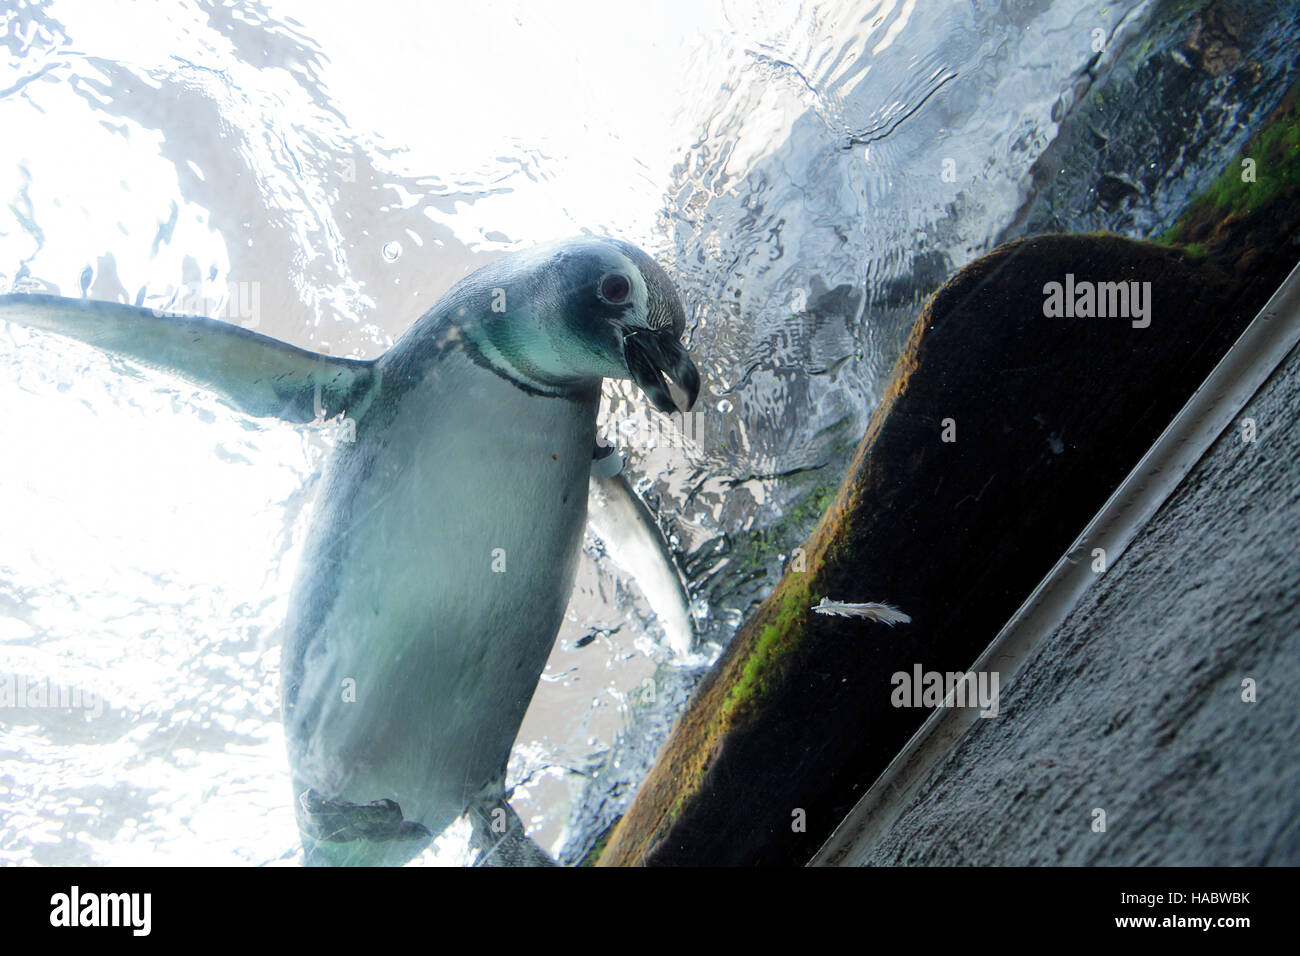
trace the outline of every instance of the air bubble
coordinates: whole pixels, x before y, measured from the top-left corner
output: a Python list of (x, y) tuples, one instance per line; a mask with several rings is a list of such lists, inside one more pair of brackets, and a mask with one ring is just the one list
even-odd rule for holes
[(385, 244), (382, 248), (382, 254), (385, 259), (390, 262), (396, 261), (401, 255), (403, 250), (400, 242), (393, 240)]

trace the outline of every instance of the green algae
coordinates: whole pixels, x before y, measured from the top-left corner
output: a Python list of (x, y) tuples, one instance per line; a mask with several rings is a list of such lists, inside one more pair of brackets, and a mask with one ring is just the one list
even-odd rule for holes
[[(1294, 87), (1265, 126), (1251, 138), (1241, 152), (1213, 182), (1192, 201), (1172, 228), (1159, 237), (1158, 241), (1166, 245), (1181, 245), (1204, 225), (1218, 223), (1233, 215), (1255, 212), (1274, 199), (1285, 189), (1300, 183), (1300, 97)], [(1200, 256), (1206, 253), (1202, 243), (1192, 243), (1186, 247)]]

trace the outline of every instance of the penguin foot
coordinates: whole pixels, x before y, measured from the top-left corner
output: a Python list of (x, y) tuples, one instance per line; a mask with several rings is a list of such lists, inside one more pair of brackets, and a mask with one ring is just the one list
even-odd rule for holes
[(468, 814), (472, 827), (471, 844), (478, 852), (473, 865), (486, 867), (509, 866), (535, 867), (556, 866), (556, 862), (528, 836), (520, 819), (503, 795), (481, 799), (472, 806)]
[(419, 854), (432, 838), (432, 832), (420, 823), (404, 819), (399, 805), (389, 798), (362, 804), (329, 800), (310, 787), (299, 795), (299, 821), (307, 865), (399, 865)]

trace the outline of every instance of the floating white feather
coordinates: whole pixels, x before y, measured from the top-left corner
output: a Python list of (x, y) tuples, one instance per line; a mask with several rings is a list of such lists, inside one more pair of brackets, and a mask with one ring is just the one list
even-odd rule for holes
[(849, 603), (836, 601), (823, 597), (818, 605), (813, 606), (812, 610), (819, 614), (847, 617), (858, 617), (883, 623), (892, 627), (895, 623), (910, 623), (912, 619), (908, 614), (887, 603)]

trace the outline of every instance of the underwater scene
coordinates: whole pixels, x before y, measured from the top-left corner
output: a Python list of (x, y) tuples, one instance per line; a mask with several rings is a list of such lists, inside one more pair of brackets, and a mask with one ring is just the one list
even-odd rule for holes
[[(0, 0), (0, 863), (13, 866), (590, 865), (1223, 865), (1300, 863), (1297, 673), (1300, 591), (1295, 268), (1300, 249), (1300, 0), (665, 0), (656, 4), (123, 0)], [(1107, 817), (1130, 835), (1102, 842)]]

